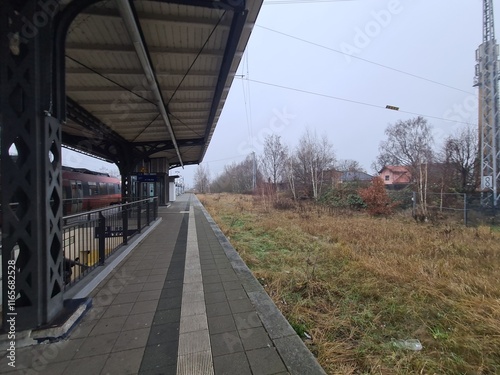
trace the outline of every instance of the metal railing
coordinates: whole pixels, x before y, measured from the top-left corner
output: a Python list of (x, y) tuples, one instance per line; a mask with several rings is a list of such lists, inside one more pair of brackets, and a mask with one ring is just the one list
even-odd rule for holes
[(127, 245), (129, 238), (140, 232), (153, 221), (157, 218), (158, 210), (158, 197), (153, 197), (119, 205), (114, 205), (107, 208), (103, 208), (63, 217), (63, 226), (64, 281), (66, 290), (81, 280), (95, 268), (104, 264), (107, 258), (123, 245)]

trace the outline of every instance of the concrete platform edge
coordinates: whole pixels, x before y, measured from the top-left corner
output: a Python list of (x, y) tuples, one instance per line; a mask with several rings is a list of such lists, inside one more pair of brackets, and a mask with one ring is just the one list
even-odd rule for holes
[(36, 340), (40, 343), (46, 340), (57, 340), (65, 338), (76, 325), (82, 318), (86, 312), (92, 305), (92, 301), (90, 298), (86, 298), (79, 301), (73, 301), (78, 303), (78, 307), (76, 309), (68, 318), (62, 325), (36, 330), (31, 331), (31, 337)]
[(289, 371), (293, 375), (303, 375), (326, 374), (314, 356), (296, 333), (289, 323), (276, 306), (272, 300), (234, 248), (205, 208), (195, 195), (197, 202), (192, 202), (200, 207), (231, 263), (234, 270), (242, 282), (244, 288), (256, 310), (263, 324)]
[[(33, 330), (27, 330), (15, 333), (15, 347), (16, 349), (39, 344), (45, 341), (57, 341), (65, 338), (83, 317), (92, 304), (91, 298), (86, 298), (79, 301), (75, 301), (78, 305), (76, 308), (61, 325), (54, 326)], [(0, 350), (7, 350), (12, 345), (12, 341), (7, 333), (5, 333), (0, 335)]]

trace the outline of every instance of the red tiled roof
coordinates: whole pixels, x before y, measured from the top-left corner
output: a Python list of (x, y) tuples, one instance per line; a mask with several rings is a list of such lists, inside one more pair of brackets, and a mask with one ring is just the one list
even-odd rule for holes
[(396, 173), (409, 173), (409, 168), (405, 166), (385, 166), (380, 172), (380, 173), (385, 169), (389, 169), (391, 172)]

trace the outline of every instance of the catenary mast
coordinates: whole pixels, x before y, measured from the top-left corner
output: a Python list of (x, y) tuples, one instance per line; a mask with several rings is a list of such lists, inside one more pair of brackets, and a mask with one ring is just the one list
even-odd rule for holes
[(500, 204), (499, 198), (500, 180), (500, 135), (499, 90), (498, 84), (499, 76), (499, 64), (498, 60), (499, 50), (495, 37), (494, 24), (493, 0), (483, 0), (483, 42), (476, 51), (476, 73), (473, 85), (479, 87), (479, 129), (481, 160), (481, 189), (483, 192), (483, 205), (489, 205), (493, 204), (497, 208)]

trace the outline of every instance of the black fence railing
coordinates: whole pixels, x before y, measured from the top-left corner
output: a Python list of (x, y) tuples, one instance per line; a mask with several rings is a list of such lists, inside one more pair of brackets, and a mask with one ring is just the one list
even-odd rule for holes
[(64, 276), (66, 289), (72, 286), (81, 280), (90, 272), (98, 266), (103, 265), (106, 259), (123, 245), (127, 245), (129, 238), (140, 232), (153, 221), (157, 218), (158, 210), (158, 201), (157, 196), (120, 205), (117, 205), (63, 217), (63, 226)]

